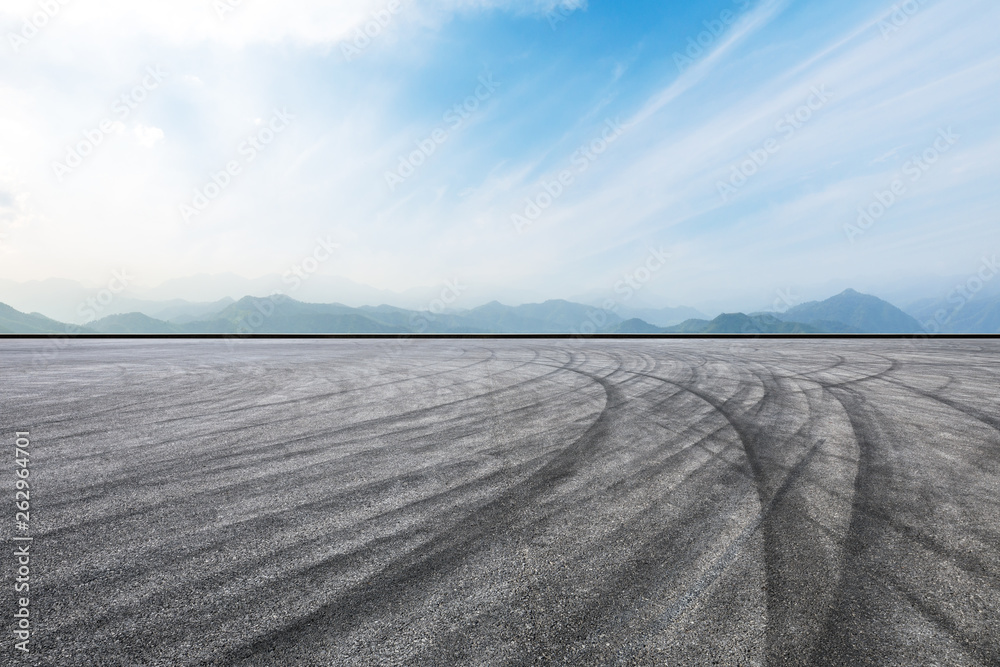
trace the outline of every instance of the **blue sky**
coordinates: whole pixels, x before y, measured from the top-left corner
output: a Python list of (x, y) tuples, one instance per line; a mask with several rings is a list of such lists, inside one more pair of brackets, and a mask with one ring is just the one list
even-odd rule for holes
[(198, 273), (277, 274), (313, 253), (318, 237), (337, 242), (340, 249), (315, 272), (395, 291), (459, 280), (481, 299), (597, 298), (645, 263), (652, 247), (671, 259), (642, 285), (640, 301), (653, 305), (770, 304), (778, 289), (815, 297), (851, 285), (876, 292), (931, 275), (970, 275), (997, 250), (1000, 44), (1000, 5), (984, 0), (887, 3), (783, 0), (619, 3), (596, 0), (341, 0), (337, 3), (191, 0), (149, 3), (14, 0), (0, 11), (0, 279), (63, 277), (99, 284), (124, 267), (144, 286)]

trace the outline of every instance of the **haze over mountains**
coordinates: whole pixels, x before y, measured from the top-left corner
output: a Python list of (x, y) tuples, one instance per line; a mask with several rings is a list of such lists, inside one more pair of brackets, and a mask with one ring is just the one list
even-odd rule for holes
[[(495, 299), (508, 302), (521, 303), (545, 300), (538, 294), (516, 290), (483, 288), (453, 280), (435, 287), (416, 287), (400, 292), (379, 289), (341, 277), (316, 274), (299, 276), (271, 274), (249, 279), (232, 273), (216, 274), (201, 274), (173, 279), (152, 287), (137, 286), (128, 271), (119, 271), (105, 284), (88, 286), (76, 281), (59, 278), (21, 282), (0, 279), (0, 301), (24, 312), (40, 312), (56, 320), (82, 325), (89, 321), (109, 315), (139, 312), (154, 318), (172, 321), (180, 315), (191, 319), (215, 312), (245, 296), (265, 297), (277, 293), (284, 293), (301, 302), (314, 303), (337, 303), (355, 307), (377, 304), (388, 304), (412, 310), (426, 310), (449, 283), (456, 285), (464, 303), (479, 305)], [(90, 302), (103, 291), (113, 292), (113, 299), (95, 305)], [(696, 315), (683, 313), (677, 322)]]
[(0, 333), (23, 333), (27, 334), (44, 333), (65, 333), (68, 325), (50, 319), (38, 313), (27, 314), (16, 310), (8, 305), (0, 303)]
[[(141, 306), (143, 310), (106, 315), (81, 325), (63, 323), (36, 312), (26, 313), (0, 303), (0, 333), (216, 334), (293, 333), (401, 334), (420, 333), (574, 334), (578, 333), (665, 334), (763, 333), (842, 334), (881, 333), (905, 334), (932, 333), (1000, 333), (1000, 296), (988, 295), (962, 303), (932, 298), (917, 302), (909, 313), (880, 298), (848, 289), (828, 299), (801, 304), (783, 312), (723, 313), (712, 319), (691, 308), (634, 309), (616, 308), (612, 311), (561, 299), (509, 307), (495, 300), (472, 309), (448, 309), (442, 299), (429, 309), (409, 309), (386, 305), (356, 307), (338, 303), (305, 303), (277, 293), (269, 297), (246, 296), (236, 301), (226, 298), (210, 303), (194, 303), (181, 300), (129, 302)], [(93, 311), (101, 302), (91, 302)], [(694, 315), (679, 322), (680, 316)]]

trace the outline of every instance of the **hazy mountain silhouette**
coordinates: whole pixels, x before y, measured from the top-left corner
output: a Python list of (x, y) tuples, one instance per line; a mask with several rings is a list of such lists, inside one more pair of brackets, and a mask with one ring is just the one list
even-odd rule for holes
[(823, 301), (814, 301), (796, 306), (782, 313), (773, 313), (776, 318), (790, 322), (801, 322), (822, 328), (823, 323), (839, 323), (848, 327), (854, 332), (883, 333), (917, 333), (924, 332), (919, 322), (895, 306), (877, 297), (860, 293), (852, 289), (848, 289), (843, 292)]
[(710, 321), (698, 319), (689, 320), (679, 325), (660, 329), (661, 333), (708, 334), (745, 334), (749, 335), (779, 333), (833, 333), (817, 327), (797, 322), (782, 321), (770, 314), (761, 314), (747, 315), (743, 313), (725, 313)]
[(626, 319), (640, 319), (645, 322), (658, 327), (667, 327), (677, 325), (692, 319), (701, 319), (706, 320), (710, 319), (702, 312), (694, 308), (681, 306), (681, 307), (647, 308), (621, 308), (616, 310), (617, 314)]
[(92, 333), (92, 329), (68, 325), (48, 318), (38, 313), (24, 313), (0, 302), (0, 333), (15, 334), (42, 334), (53, 333), (57, 334), (66, 333)]
[(968, 298), (956, 290), (944, 299), (925, 299), (917, 302), (906, 308), (906, 312), (920, 322), (929, 333), (1000, 333), (1000, 295), (975, 294)]
[(573, 333), (598, 331), (621, 324), (621, 318), (614, 314), (581, 304), (562, 300), (551, 300), (538, 304), (527, 304), (511, 307), (495, 301), (461, 313), (457, 316), (463, 325), (485, 332), (508, 333)]
[(155, 319), (138, 312), (110, 315), (95, 321), (88, 323), (87, 327), (97, 332), (113, 334), (118, 333), (154, 334), (164, 334), (181, 333), (185, 332), (180, 326), (161, 320)]
[[(801, 333), (923, 333), (918, 320), (884, 300), (849, 289), (829, 299), (803, 304), (782, 313), (727, 313), (713, 319), (695, 318), (664, 328), (636, 316), (625, 320), (615, 314), (588, 305), (562, 300), (510, 306), (494, 301), (472, 309), (437, 312), (411, 310), (388, 305), (354, 307), (338, 303), (306, 303), (278, 294), (268, 297), (247, 296), (235, 302), (227, 298), (213, 304), (180, 302), (163, 309), (164, 319), (137, 312), (108, 315), (87, 324), (86, 328), (74, 327), (33, 312), (29, 314), (0, 303), (0, 333), (67, 333), (80, 332), (156, 334), (189, 333), (245, 334), (262, 333), (539, 333), (640, 333), (735, 334)], [(971, 333), (1000, 333), (1000, 297), (985, 295), (962, 304), (931, 299), (916, 303), (912, 310), (923, 322), (941, 313), (942, 332)]]
[(623, 322), (609, 330), (608, 333), (627, 334), (656, 334), (665, 332), (664, 328), (655, 326), (639, 318), (633, 318)]
[(262, 333), (407, 333), (409, 329), (384, 323), (366, 316), (357, 309), (339, 304), (309, 304), (296, 301), (286, 296), (276, 295), (272, 297), (245, 297), (207, 318), (179, 325), (187, 333), (235, 333), (239, 334)]
[(232, 298), (226, 297), (217, 301), (208, 303), (200, 302), (177, 301), (149, 315), (154, 318), (178, 324), (199, 320), (218, 312), (236, 301)]

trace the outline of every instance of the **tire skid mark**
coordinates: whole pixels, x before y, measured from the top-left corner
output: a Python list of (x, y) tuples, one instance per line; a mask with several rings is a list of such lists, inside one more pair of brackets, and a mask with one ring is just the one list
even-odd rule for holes
[[(434, 411), (464, 403), (480, 400), (490, 395), (487, 393), (394, 415), (390, 417), (379, 417), (323, 431), (313, 431), (298, 437), (281, 439), (283, 450), (293, 445), (314, 440), (324, 440), (332, 436), (353, 431), (362, 431), (357, 440), (364, 440), (367, 432), (389, 421), (418, 417), (430, 419)], [(291, 456), (308, 456), (326, 451), (329, 447), (325, 445), (295, 452), (279, 451), (269, 457), (261, 457), (258, 453), (248, 452), (243, 441), (236, 441), (225, 450), (201, 458), (207, 463), (214, 463), (230, 459), (237, 461), (228, 469), (237, 470), (244, 468), (239, 462), (251, 455), (256, 461), (286, 460)], [(265, 422), (257, 422), (236, 426), (231, 425), (221, 430), (184, 436), (185, 441), (194, 437), (208, 437), (214, 435), (231, 435), (242, 430), (251, 430), (264, 428), (286, 421), (281, 419)], [(119, 485), (134, 482), (150, 483), (148, 472), (142, 471), (129, 478), (119, 478), (89, 487), (77, 487), (84, 492), (89, 489), (104, 488), (109, 482)], [(186, 455), (180, 455), (173, 466), (160, 467), (159, 474), (171, 478), (175, 473), (188, 470), (190, 465)], [(513, 390), (520, 386), (549, 378), (560, 371), (556, 370), (500, 389), (500, 393)], [(387, 437), (413, 430), (434, 428), (443, 422), (435, 422), (434, 424), (418, 425), (403, 428), (396, 432), (383, 433), (382, 437)], [(170, 446), (171, 440), (156, 442), (157, 447)], [(228, 468), (214, 467), (212, 473), (224, 471)], [(345, 446), (351, 442), (339, 441), (336, 446)], [(452, 420), (464, 420), (468, 416), (460, 415)], [(576, 390), (570, 389), (562, 393), (569, 394)], [(397, 446), (387, 445), (386, 450)], [(98, 452), (93, 456), (104, 456)]]
[(431, 544), (392, 562), (383, 570), (312, 612), (279, 629), (268, 632), (222, 659), (221, 664), (232, 664), (278, 645), (289, 645), (310, 635), (312, 625), (321, 625), (328, 630), (336, 628), (335, 632), (344, 632), (360, 623), (362, 618), (376, 612), (379, 605), (396, 604), (415, 586), (419, 586), (430, 578), (438, 578), (460, 566), (470, 554), (484, 548), (486, 544), (512, 529), (517, 516), (532, 506), (533, 499), (569, 477), (589, 457), (593, 455), (607, 434), (611, 412), (621, 406), (622, 398), (617, 388), (606, 380), (572, 368), (567, 371), (583, 374), (602, 385), (607, 395), (606, 405), (591, 427), (580, 437), (557, 453), (542, 467), (525, 480), (469, 514)]
[[(901, 388), (905, 389), (926, 398), (930, 399), (966, 415), (988, 426), (994, 430), (1000, 432), (1000, 417), (994, 416), (975, 408), (960, 403), (952, 399), (945, 398), (938, 393), (925, 391), (917, 388), (898, 380), (894, 380), (890, 378), (883, 378), (883, 380)], [(953, 380), (949, 380), (950, 385)]]
[[(782, 525), (779, 529), (774, 522), (776, 508), (781, 507), (791, 485), (798, 481), (823, 440), (812, 446), (796, 464), (786, 469), (765, 458), (762, 446), (769, 436), (757, 426), (764, 410), (776, 405), (781, 406), (786, 393), (775, 379), (763, 373), (755, 373), (750, 367), (746, 368), (765, 389), (763, 397), (738, 416), (733, 409), (742, 402), (737, 395), (723, 402), (701, 390), (690, 387), (682, 387), (708, 403), (727, 420), (740, 439), (757, 485), (764, 542), (768, 610), (785, 609), (791, 601), (782, 595), (785, 570), (795, 571), (795, 561), (783, 555), (780, 545), (787, 540), (789, 531), (794, 531), (794, 525)], [(767, 632), (770, 650), (781, 652), (780, 641), (788, 636), (785, 626), (792, 617), (777, 617), (769, 612)], [(800, 438), (812, 423), (811, 418), (803, 421), (797, 430), (785, 438), (786, 443)], [(802, 513), (794, 507), (787, 509), (795, 517)], [(808, 531), (797, 538), (793, 534), (791, 539), (808, 539)], [(722, 567), (714, 577), (726, 569)], [(672, 381), (653, 376), (665, 382)], [(741, 383), (745, 388), (749, 383)]]
[[(888, 483), (896, 476), (893, 465), (885, 450), (887, 446), (894, 448), (890, 434), (882, 435), (878, 424), (889, 424), (889, 420), (877, 419), (867, 399), (855, 389), (845, 389), (838, 384), (827, 388), (843, 406), (848, 416), (861, 452), (855, 486), (850, 523), (844, 549), (844, 561), (841, 568), (842, 576), (836, 601), (830, 610), (824, 631), (817, 641), (812, 657), (813, 664), (872, 664), (873, 656), (884, 655), (887, 647), (873, 643), (875, 637), (892, 637), (891, 627), (887, 627), (885, 615), (877, 610), (879, 605), (888, 604), (883, 593), (893, 590), (883, 578), (890, 575), (879, 565), (875, 550), (886, 543), (886, 529), (892, 527), (905, 538), (914, 536), (895, 521), (885, 521), (890, 515), (879, 509)], [(951, 624), (942, 623), (939, 611), (928, 615), (928, 605), (922, 604), (914, 607), (922, 616), (947, 633), (957, 645), (981, 655), (992, 655), (996, 650), (988, 646), (980, 646)], [(940, 553), (933, 541), (917, 540), (930, 550)], [(905, 596), (913, 594), (901, 590)]]
[[(984, 521), (1000, 503), (984, 496), (994, 472), (965, 480), (994, 443), (990, 411), (972, 392), (992, 387), (997, 348), (973, 358), (970, 347), (926, 346), (926, 355), (846, 342), (787, 351), (760, 340), (736, 359), (720, 344), (680, 342), (565, 345), (501, 342), (480, 365), (485, 345), (437, 346), (408, 355), (444, 370), (440, 381), (416, 382), (389, 398), (443, 386), (467, 399), (372, 420), (314, 440), (292, 432), (286, 457), (265, 434), (294, 425), (282, 405), (346, 416), (363, 404), (341, 395), (315, 402), (261, 402), (292, 389), (287, 378), (233, 373), (233, 364), (200, 373), (205, 391), (150, 393), (114, 417), (147, 425), (141, 404), (176, 412), (179, 404), (203, 406), (185, 419), (196, 428), (217, 418), (203, 404), (237, 405), (211, 392), (229, 381), (243, 382), (254, 393), (224, 419), (242, 421), (238, 440), (197, 459), (210, 467), (186, 470), (179, 440), (157, 425), (158, 442), (116, 441), (118, 461), (102, 484), (73, 471), (75, 437), (89, 454), (100, 448), (93, 422), (83, 422), (76, 435), (59, 434), (58, 463), (44, 510), (82, 519), (48, 534), (49, 586), (77, 592), (79, 604), (51, 606), (52, 594), (40, 598), (50, 637), (60, 636), (124, 664), (266, 663), (353, 664), (520, 664), (569, 660), (576, 664), (677, 664), (681, 619), (704, 622), (688, 639), (728, 642), (741, 635), (713, 622), (744, 622), (721, 608), (740, 575), (763, 573), (768, 589), (736, 609), (767, 621), (747, 639), (767, 664), (917, 664), (913, 649), (938, 650), (924, 657), (1000, 664), (991, 623), (998, 618), (998, 534)], [(778, 593), (784, 569), (808, 574), (811, 559), (788, 547), (814, 539), (841, 547), (826, 559), (843, 591), (824, 603), (809, 582), (789, 595)], [(910, 385), (933, 366), (925, 357), (947, 353), (944, 369), (972, 359), (984, 366), (931, 390)], [(933, 431), (934, 419), (952, 425), (953, 437), (972, 440), (937, 454), (932, 443), (907, 441)], [(338, 346), (338, 356), (320, 369), (336, 377), (353, 374), (341, 359), (377, 353), (377, 345)], [(105, 513), (104, 494), (122, 494), (161, 501), (140, 511)], [(820, 614), (819, 632), (781, 619), (813, 599)], [(50, 401), (42, 412), (22, 396), (4, 399), (18, 414), (65, 412), (69, 402)], [(194, 485), (198, 494), (170, 499), (156, 489), (173, 475)], [(267, 501), (289, 474), (296, 480), (292, 506), (278, 510)], [(509, 581), (510, 567), (488, 559), (510, 557), (512, 543), (534, 565)], [(942, 466), (942, 486), (907, 462), (911, 446), (930, 466)], [(824, 501), (845, 506), (845, 529), (816, 510)], [(568, 534), (559, 527), (572, 520), (596, 522), (597, 534)], [(71, 404), (85, 410), (119, 398), (112, 391)], [(497, 413), (506, 420), (486, 443), (475, 437)], [(944, 500), (958, 526), (941, 525), (933, 501)], [(260, 354), (269, 371), (297, 356)], [(248, 480), (245, 474), (280, 461), (288, 465)], [(574, 392), (586, 392), (586, 409), (569, 409)], [(309, 385), (310, 396), (330, 395), (321, 378)], [(152, 368), (136, 364), (118, 367), (128, 378)], [(212, 501), (223, 500), (223, 523), (212, 522)], [(575, 580), (586, 581), (590, 592), (571, 595)], [(183, 527), (210, 519), (194, 538)], [(374, 369), (368, 380), (390, 371), (376, 360)], [(898, 634), (901, 623), (909, 628), (910, 648)], [(668, 653), (649, 653), (643, 646), (659, 643)], [(899, 553), (900, 569), (881, 562)], [(573, 373), (589, 385), (559, 381)], [(560, 629), (540, 627), (552, 619), (565, 622)], [(511, 438), (491, 444), (508, 427)]]
[[(175, 502), (168, 498), (158, 502), (145, 504), (140, 509), (134, 506), (119, 514), (106, 514), (89, 522), (77, 523), (41, 533), (45, 537), (50, 538), (91, 526), (105, 525), (109, 520), (126, 520), (135, 517), (136, 510), (149, 511), (173, 507)], [(209, 501), (221, 492), (230, 493), (267, 489), (267, 478), (255, 478), (222, 486), (217, 486), (188, 496), (189, 501), (196, 503), (202, 499)], [(145, 486), (151, 483), (149, 471), (145, 471), (123, 478), (118, 478), (102, 483), (77, 487), (83, 491), (102, 491), (109, 485), (120, 487), (141, 484)], [(271, 455), (262, 455), (253, 451), (247, 452), (244, 443), (237, 442), (232, 447), (236, 456), (253, 459), (256, 464), (279, 460), (288, 461), (290, 454), (284, 451)], [(157, 474), (169, 480), (176, 472), (189, 469), (189, 463), (183, 455), (174, 465), (158, 467)], [(398, 451), (401, 444), (395, 442), (376, 448), (372, 448), (350, 455), (346, 458), (369, 458), (374, 453)], [(317, 465), (340, 464), (345, 461), (344, 457), (328, 459), (320, 464), (308, 461), (300, 468), (275, 472), (270, 476), (277, 478), (305, 468), (313, 468)], [(299, 438), (283, 439), (285, 445), (311, 441), (325, 434), (312, 432)], [(331, 447), (324, 445), (301, 451), (295, 453), (299, 457), (327, 452)], [(206, 471), (205, 476), (216, 477), (218, 473), (226, 470), (216, 467)], [(548, 397), (554, 398), (572, 394), (578, 390), (571, 388)], [(370, 423), (366, 425), (366, 433), (357, 437), (359, 443), (371, 437), (367, 427), (371, 427)], [(423, 414), (420, 410), (400, 415), (410, 417)], [(234, 465), (229, 469), (240, 470), (245, 466)], [(422, 428), (432, 430), (435, 424), (428, 424)], [(337, 442), (337, 447), (344, 446), (349, 443)], [(379, 418), (378, 423), (386, 422), (387, 418)], [(539, 377), (549, 377), (557, 371)], [(340, 430), (354, 430), (351, 426)], [(410, 429), (401, 429), (400, 434)], [(475, 419), (467, 415), (462, 418)]]
[[(244, 566), (242, 565), (234, 569), (234, 571), (230, 574), (238, 574), (239, 572), (244, 570)], [(530, 462), (523, 465), (522, 467), (531, 468)], [(130, 574), (135, 574), (135, 569), (133, 568), (130, 572)], [(507, 471), (502, 473), (509, 476), (510, 472)], [(536, 458), (541, 459), (546, 457), (543, 455)], [(357, 488), (352, 491), (357, 492)], [(149, 568), (141, 568), (145, 570)]]

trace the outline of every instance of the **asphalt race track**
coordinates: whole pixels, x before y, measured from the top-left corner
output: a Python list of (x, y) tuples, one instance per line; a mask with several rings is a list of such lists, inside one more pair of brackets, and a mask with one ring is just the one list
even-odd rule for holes
[[(0, 431), (10, 518), (3, 518), (2, 664), (101, 665), (1000, 665), (1000, 340), (402, 340), (106, 340), (61, 342), (0, 339)], [(31, 433), (31, 654), (19, 657), (13, 646), (14, 431)]]

